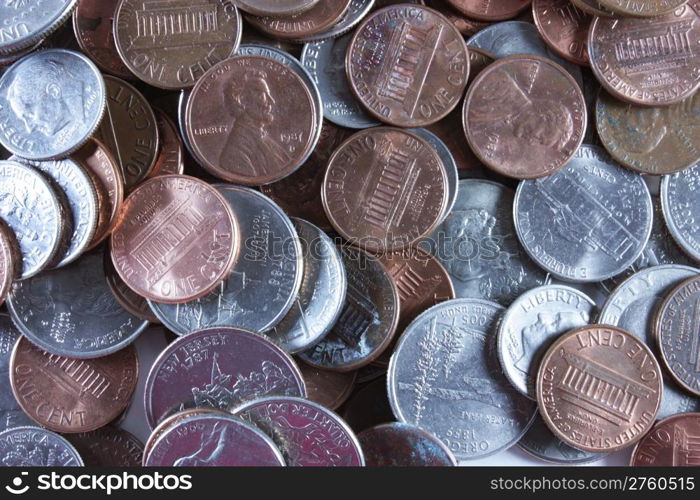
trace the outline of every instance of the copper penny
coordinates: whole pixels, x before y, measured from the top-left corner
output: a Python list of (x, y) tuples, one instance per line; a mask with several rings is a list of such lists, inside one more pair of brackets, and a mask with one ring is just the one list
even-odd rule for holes
[(672, 174), (691, 167), (700, 161), (700, 94), (696, 93), (677, 104), (651, 107), (635, 105), (620, 101), (601, 89), (596, 102), (596, 127), (602, 144), (612, 157), (623, 165), (644, 174), (661, 175)]
[(263, 33), (272, 37), (285, 40), (297, 40), (327, 31), (340, 20), (350, 6), (352, 0), (322, 0), (312, 8), (300, 14), (289, 16), (266, 17), (246, 16), (248, 22)]
[(564, 166), (572, 157), (582, 142), (585, 133), (587, 116), (585, 100), (578, 84), (566, 70), (550, 60), (535, 55), (520, 55), (502, 58), (488, 66), (473, 82), (465, 99), (463, 114), (464, 129), (471, 149), (484, 164), (499, 174), (522, 179), (531, 179), (550, 175)]
[(331, 410), (335, 410), (343, 404), (348, 398), (354, 389), (357, 376), (357, 371), (345, 372), (340, 372), (320, 369), (301, 362), (298, 365), (305, 383), (307, 391), (307, 398)]
[(232, 0), (121, 0), (115, 16), (114, 31), (117, 50), (130, 71), (141, 80), (156, 87), (166, 89), (178, 89), (191, 88), (205, 72), (219, 62), (234, 54), (239, 44), (242, 31), (242, 20)]
[(396, 250), (411, 245), (421, 238), (429, 234), (439, 222), (447, 204), (447, 174), (438, 154), (427, 141), (412, 133), (402, 129), (386, 127), (378, 127), (361, 131), (348, 138), (336, 151), (330, 159), (322, 189), (322, 198), (325, 211), (334, 228), (344, 237), (353, 243), (370, 250)]
[(267, 184), (286, 177), (300, 166), (313, 148), (316, 135), (316, 105), (312, 95), (305, 83), (292, 69), (277, 61), (260, 56), (238, 56), (219, 63), (205, 74), (196, 85), (188, 99), (185, 115), (187, 135), (195, 155), (210, 173), (229, 182), (253, 186)]
[(470, 37), (480, 30), (486, 27), (490, 24), (489, 22), (479, 21), (469, 18), (448, 5), (446, 0), (427, 0), (426, 5), (438, 11), (451, 21), (464, 37)]
[(542, 418), (555, 435), (569, 445), (589, 452), (612, 452), (628, 447), (639, 441), (653, 425), (660, 406), (663, 388), (661, 369), (652, 352), (641, 339), (618, 327), (603, 325), (588, 325), (563, 334), (552, 344), (543, 357), (537, 376), (537, 401)]
[(77, 7), (73, 12), (73, 26), (75, 37), (82, 51), (86, 53), (102, 70), (121, 78), (130, 79), (134, 76), (124, 64), (117, 51), (114, 39), (113, 24), (115, 13), (120, 0), (79, 0)]
[(183, 174), (184, 170), (184, 146), (177, 127), (171, 118), (163, 111), (157, 108), (154, 108), (160, 140), (160, 150), (154, 168), (150, 175), (152, 176), (174, 174)]
[(531, 4), (531, 0), (501, 0), (495, 1), (473, 0), (446, 0), (450, 5), (467, 16), (474, 19), (488, 21), (496, 21), (510, 19), (516, 17), (519, 13), (527, 8)]
[(119, 304), (127, 311), (141, 319), (154, 323), (159, 324), (160, 320), (153, 313), (145, 298), (139, 295), (126, 285), (115, 269), (109, 252), (104, 252), (104, 272), (106, 280), (110, 290)]
[(0, 306), (3, 304), (11, 288), (13, 280), (19, 277), (22, 259), (16, 237), (14, 233), (4, 221), (0, 220)]
[(317, 0), (236, 0), (236, 3), (239, 8), (251, 14), (262, 16), (290, 16), (301, 13), (310, 9), (320, 2)]
[(684, 413), (671, 416), (656, 423), (649, 433), (638, 443), (633, 452), (630, 461), (631, 466), (679, 467), (700, 466), (700, 413)]
[(126, 199), (121, 214), (120, 223), (113, 232), (111, 240), (111, 254), (116, 270), (127, 285), (143, 297), (166, 303), (182, 303), (201, 297), (211, 291), (227, 277), (238, 256), (240, 244), (238, 224), (228, 203), (216, 189), (203, 181), (188, 176), (168, 175), (154, 178), (145, 182)]
[(91, 176), (95, 184), (98, 197), (99, 210), (97, 227), (91, 243), (89, 249), (93, 248), (106, 239), (116, 223), (124, 198), (124, 180), (119, 165), (106, 146), (94, 138), (90, 138), (87, 143), (77, 151), (73, 153), (72, 158), (82, 165)]
[(400, 4), (382, 9), (369, 16), (358, 28), (350, 43), (346, 58), (346, 70), (352, 91), (372, 116), (388, 124), (405, 127), (420, 127), (440, 120), (456, 107), (466, 88), (469, 71), (469, 60), (466, 46), (461, 34), (451, 22), (435, 10), (413, 4)]
[(143, 444), (133, 435), (122, 429), (110, 426), (106, 426), (90, 432), (70, 435), (66, 437), (79, 453), (86, 466), (95, 467), (137, 467), (141, 465), (143, 453)]
[(65, 433), (75, 433), (92, 431), (111, 422), (127, 407), (135, 390), (138, 377), (138, 360), (134, 346), (128, 346), (110, 355), (93, 359), (74, 359), (49, 353), (35, 346), (23, 336), (19, 338), (14, 348), (10, 364), (10, 374), (13, 393), (23, 411), (39, 424), (53, 431)]
[(684, 4), (687, 0), (599, 0), (600, 4), (614, 13), (618, 16), (647, 17), (657, 17), (671, 12)]
[(540, 34), (547, 45), (556, 53), (567, 60), (586, 67), (589, 63), (587, 46), (588, 33), (592, 17), (580, 10), (568, 0), (532, 0), (532, 5), (534, 21)]
[(700, 52), (697, 48), (697, 41), (700, 37), (700, 0), (691, 0), (686, 4), (669, 14), (653, 19), (623, 17), (619, 18), (596, 18), (591, 25), (589, 32), (588, 47), (591, 67), (596, 77), (607, 91), (617, 98), (636, 104), (657, 106), (677, 103), (690, 95), (700, 86)]
[(577, 7), (581, 10), (593, 16), (611, 17), (616, 15), (596, 0), (571, 0), (571, 3)]

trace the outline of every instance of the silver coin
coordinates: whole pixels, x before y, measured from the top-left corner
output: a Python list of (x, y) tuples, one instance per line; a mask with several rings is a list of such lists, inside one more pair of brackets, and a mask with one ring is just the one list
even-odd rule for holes
[(300, 289), (292, 307), (283, 319), (266, 334), (270, 339), (289, 353), (296, 353), (311, 347), (320, 341), (329, 331), (338, 318), (345, 302), (347, 283), (342, 259), (332, 240), (319, 228), (302, 219), (291, 218), (301, 243), (303, 261), (303, 275)]
[(582, 72), (579, 66), (564, 59), (555, 54), (546, 44), (540, 36), (534, 24), (521, 21), (508, 21), (495, 23), (479, 31), (466, 41), (467, 45), (485, 50), (497, 58), (514, 55), (531, 54), (549, 59), (557, 63), (573, 76), (581, 88), (584, 88)]
[(347, 279), (347, 288), (346, 299), (341, 315), (328, 334), (311, 349), (300, 353), (299, 357), (307, 363), (317, 368), (341, 371), (350, 371), (366, 365), (377, 358), (389, 345), (394, 335), (399, 320), (399, 300), (398, 289), (390, 276), (379, 261), (362, 250), (348, 246), (342, 246), (341, 252)]
[(539, 266), (562, 280), (577, 282), (589, 282), (600, 281), (622, 273), (636, 261), (647, 243), (652, 228), (653, 210), (650, 193), (641, 175), (620, 167), (600, 146), (582, 145), (571, 160), (560, 170), (545, 178), (522, 181), (516, 191), (514, 207), (515, 228), (519, 239), (528, 254)]
[(7, 300), (8, 308), (15, 326), (32, 342), (50, 353), (73, 358), (94, 358), (108, 355), (121, 349), (133, 341), (149, 323), (127, 312), (115, 299), (108, 285), (103, 268), (103, 255), (101, 250), (84, 255), (76, 261), (59, 269), (48, 271), (30, 279), (15, 282)]
[(359, 443), (355, 435), (348, 425), (333, 412), (316, 403), (306, 399), (291, 397), (267, 397), (248, 402), (234, 410), (234, 415), (254, 425), (272, 438), (282, 453), (288, 466), (365, 466), (364, 457)]
[(99, 211), (96, 187), (92, 179), (85, 169), (76, 162), (70, 159), (43, 161), (34, 161), (13, 157), (11, 160), (26, 164), (41, 171), (53, 180), (65, 196), (72, 221), (70, 225), (72, 232), (69, 236), (68, 247), (56, 267), (60, 267), (76, 260), (88, 247), (92, 240), (97, 226)]
[(372, 10), (375, 0), (352, 0), (348, 8), (335, 25), (328, 30), (324, 32), (294, 40), (297, 43), (305, 43), (325, 40), (342, 36), (357, 26), (364, 17)]
[(284, 212), (270, 199), (257, 191), (244, 187), (220, 184), (216, 186), (218, 190), (230, 204), (240, 223), (240, 238), (244, 244), (238, 261), (230, 275), (213, 291), (201, 298), (180, 304), (165, 304), (148, 300), (153, 312), (165, 326), (175, 333), (180, 335), (214, 326), (231, 326), (259, 332), (266, 332), (279, 323), (291, 308), (300, 288), (303, 271), (302, 249), (294, 226)]
[(187, 104), (191, 91), (189, 90), (181, 90), (178, 98), (177, 119), (180, 136), (190, 157), (195, 159), (194, 153), (185, 129), (185, 115)]
[(40, 160), (61, 158), (78, 149), (96, 130), (104, 114), (106, 106), (106, 86), (101, 74), (95, 65), (83, 54), (63, 49), (49, 49), (33, 53), (15, 64), (0, 77), (0, 143), (12, 153), (27, 159)]
[(538, 411), (537, 416), (528, 430), (518, 443), (522, 449), (535, 457), (547, 462), (558, 464), (567, 465), (590, 463), (601, 459), (608, 454), (594, 453), (577, 449), (565, 443), (555, 436), (547, 426)]
[(42, 428), (30, 426), (23, 426), (7, 429), (0, 433), (0, 462), (3, 466), (14, 467), (43, 467), (84, 466), (83, 461), (74, 447), (63, 437), (55, 433)]
[[(700, 273), (700, 269), (681, 265), (661, 265), (644, 269), (636, 273), (619, 285), (611, 294), (599, 314), (598, 323), (618, 326), (637, 336), (656, 352), (656, 344), (652, 335), (652, 326), (655, 312), (663, 299), (671, 289), (684, 280)], [(661, 419), (677, 413), (690, 411), (695, 412), (700, 411), (700, 398), (695, 398), (681, 391), (668, 377), (664, 375), (664, 390), (660, 409), (657, 418)]]
[(401, 422), (391, 422), (377, 425), (362, 431), (357, 437), (362, 447), (367, 465), (371, 467), (401, 466), (416, 467), (443, 467), (458, 466), (457, 460), (449, 449), (438, 439), (430, 433), (417, 427)]
[(690, 256), (697, 261), (700, 261), (700, 198), (698, 194), (700, 189), (700, 163), (693, 167), (672, 175), (663, 177), (661, 184), (661, 200), (664, 218), (671, 234), (680, 247)]
[(47, 179), (33, 168), (12, 161), (0, 161), (0, 216), (14, 232), (17, 238), (22, 257), (21, 279), (27, 279), (37, 274), (51, 263), (59, 250), (63, 235), (65, 214), (55, 191)]
[(13, 348), (17, 340), (22, 335), (16, 328), (7, 314), (0, 314), (0, 432), (9, 428), (28, 425), (32, 426), (36, 425), (33, 420), (26, 415), (21, 409), (14, 396), (11, 387), (9, 372), (10, 360)]
[(307, 44), (302, 49), (301, 61), (320, 91), (323, 99), (323, 114), (326, 119), (337, 125), (355, 129), (363, 129), (381, 124), (365, 112), (362, 106), (354, 96), (350, 88), (345, 69), (345, 57), (352, 34), (348, 34), (341, 37)]
[(0, 74), (1, 76), (5, 69), (4, 67), (10, 65), (16, 61), (29, 54), (33, 52), (37, 49), (43, 44), (45, 40), (41, 39), (35, 44), (28, 47), (24, 48), (19, 51), (6, 54), (2, 54), (0, 49)]
[(497, 321), (504, 308), (496, 303), (475, 299), (454, 299), (434, 306), (417, 317), (407, 328), (400, 339), (389, 364), (388, 383), (389, 401), (397, 420), (421, 427), (435, 435), (461, 460), (477, 459), (495, 453), (516, 443), (525, 432), (535, 416), (536, 404), (513, 389), (501, 371), (496, 357), (494, 333)]
[(536, 400), (536, 378), (541, 358), (554, 340), (566, 331), (589, 324), (595, 317), (596, 313), (595, 305), (592, 299), (574, 288), (560, 285), (546, 285), (528, 291), (521, 295), (508, 307), (499, 324), (497, 338), (497, 351), (503, 372), (516, 390), (531, 399)]
[(534, 264), (522, 249), (515, 234), (512, 212), (514, 195), (512, 190), (498, 183), (479, 179), (464, 179), (459, 181), (458, 195), (454, 208), (445, 220), (421, 245), (425, 249), (437, 257), (446, 268), (452, 280), (457, 297), (484, 299), (507, 305), (525, 291), (545, 283), (545, 273)]
[(454, 157), (445, 143), (435, 134), (424, 128), (414, 128), (409, 130), (427, 141), (437, 152), (445, 168), (447, 174), (448, 200), (442, 222), (450, 214), (456, 202), (459, 184), (459, 177), (458, 168)]
[(0, 19), (2, 23), (0, 30), (0, 54), (6, 54), (16, 52), (33, 45), (50, 34), (65, 22), (71, 14), (76, 5), (78, 0), (6, 0), (0, 4)]

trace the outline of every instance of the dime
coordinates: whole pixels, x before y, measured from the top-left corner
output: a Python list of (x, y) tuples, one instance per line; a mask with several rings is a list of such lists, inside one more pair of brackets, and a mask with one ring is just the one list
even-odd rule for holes
[(127, 285), (143, 297), (166, 303), (183, 303), (205, 295), (221, 284), (232, 268), (238, 256), (241, 239), (237, 222), (226, 200), (217, 190), (204, 182), (189, 176), (166, 175), (156, 177), (145, 182), (126, 199), (121, 212), (122, 222), (113, 232), (111, 240), (111, 254), (116, 270)]
[(695, 395), (700, 396), (700, 279), (697, 275), (684, 281), (671, 290), (657, 309), (654, 325), (654, 335), (658, 344), (662, 360), (668, 371), (681, 386)]
[(492, 302), (474, 299), (456, 299), (438, 304), (417, 317), (405, 331), (399, 341), (390, 362), (388, 374), (389, 402), (398, 421), (414, 425), (432, 433), (446, 445), (460, 461), (484, 457), (511, 446), (523, 435), (535, 415), (535, 404), (512, 389), (498, 366), (493, 335), (498, 317), (504, 308)]
[(0, 432), (13, 427), (28, 425), (35, 425), (34, 421), (27, 416), (22, 410), (12, 392), (9, 374), (9, 370), (11, 354), (14, 347), (21, 334), (13, 324), (9, 316), (4, 313), (0, 313), (0, 373), (2, 376), (0, 378)]
[(119, 0), (78, 0), (77, 8), (73, 12), (73, 26), (75, 37), (82, 51), (86, 53), (95, 63), (102, 70), (118, 77), (127, 79), (134, 78), (132, 74), (121, 59), (117, 51), (112, 28)]
[(537, 401), (543, 419), (558, 438), (570, 445), (588, 452), (612, 452), (628, 447), (640, 440), (653, 424), (660, 406), (663, 387), (661, 370), (652, 352), (640, 339), (620, 328), (602, 325), (589, 325), (571, 331), (559, 337), (544, 355), (537, 377)]
[(308, 349), (320, 341), (330, 330), (337, 320), (345, 303), (347, 285), (344, 266), (340, 254), (329, 237), (320, 229), (308, 222), (301, 219), (292, 219), (293, 223), (299, 238), (303, 260), (303, 273), (299, 290), (291, 308), (278, 324), (266, 334), (287, 352), (294, 353)]
[(469, 70), (469, 58), (460, 33), (450, 21), (436, 11), (425, 7), (403, 4), (385, 8), (370, 15), (357, 29), (350, 43), (346, 58), (346, 70), (351, 89), (370, 115), (383, 122), (393, 125), (407, 127), (420, 127), (440, 120), (456, 107), (466, 87)]
[(90, 467), (137, 467), (141, 465), (143, 453), (143, 445), (138, 439), (128, 432), (122, 429), (110, 426), (106, 426), (91, 432), (75, 434), (71, 434), (67, 437), (79, 453), (86, 465)]
[(282, 17), (295, 15), (308, 10), (318, 4), (320, 0), (236, 0), (236, 5), (242, 10), (251, 14), (265, 16), (265, 15)]
[(174, 341), (161, 353), (154, 363), (146, 381), (144, 396), (147, 420), (151, 428), (166, 417), (180, 410), (197, 407), (212, 408), (226, 410), (239, 406), (243, 402), (265, 396), (279, 395), (305, 397), (306, 391), (302, 376), (293, 360), (286, 353), (264, 338), (251, 332), (232, 328), (213, 328), (189, 334)]
[(387, 381), (385, 376), (386, 370), (383, 368), (379, 369), (370, 364), (358, 371), (358, 384), (362, 384), (363, 371), (369, 369), (379, 373), (379, 377), (357, 388), (340, 410), (341, 416), (351, 427), (357, 433), (374, 426), (395, 420), (387, 395)]
[(7, 54), (16, 52), (36, 44), (61, 26), (70, 15), (76, 4), (77, 0), (6, 0), (0, 7), (0, 17), (3, 21), (2, 35), (0, 33), (0, 54)]
[(297, 233), (292, 223), (277, 205), (260, 193), (251, 189), (233, 185), (217, 185), (216, 188), (242, 223), (238, 239), (246, 243), (237, 264), (222, 282), (212, 291), (195, 300), (173, 304), (160, 303), (152, 300), (150, 304), (153, 311), (166, 327), (180, 335), (214, 326), (226, 326), (237, 327), (261, 333), (266, 332), (282, 320), (292, 307), (301, 285), (303, 272), (303, 254)]
[(18, 242), (22, 262), (18, 279), (25, 279), (34, 276), (48, 266), (54, 259), (59, 249), (63, 235), (65, 214), (56, 193), (45, 177), (35, 169), (12, 161), (0, 161), (0, 217), (14, 233)]
[(614, 96), (630, 103), (653, 106), (667, 105), (679, 102), (694, 93), (700, 84), (700, 72), (695, 71), (700, 64), (700, 54), (691, 41), (700, 38), (700, 0), (692, 0), (673, 12), (657, 18), (647, 19), (626, 17), (618, 18), (597, 18), (591, 25), (588, 42), (589, 54), (592, 70), (605, 89)]
[(329, 219), (337, 231), (351, 242), (371, 250), (397, 250), (411, 245), (431, 232), (443, 216), (447, 202), (448, 190), (446, 171), (436, 150), (426, 140), (401, 128), (379, 127), (358, 132), (342, 143), (331, 157), (322, 188), (323, 205)]
[(73, 446), (63, 437), (48, 430), (32, 426), (24, 426), (8, 429), (0, 433), (0, 461), (4, 466), (13, 467), (75, 467), (84, 465), (80, 456)]
[(3, 304), (10, 290), (12, 283), (19, 275), (21, 263), (21, 256), (17, 240), (15, 234), (5, 222), (0, 219), (0, 306)]
[(110, 234), (117, 220), (124, 198), (124, 179), (117, 161), (105, 146), (92, 137), (88, 142), (73, 154), (72, 158), (79, 162), (88, 172), (91, 176), (95, 185), (100, 209), (98, 216), (98, 222), (90, 248), (94, 248)]
[(137, 89), (127, 82), (105, 74), (105, 81), (107, 88), (107, 114), (96, 134), (97, 139), (104, 143), (117, 160), (122, 172), (126, 188), (131, 190), (147, 178), (152, 171), (158, 158), (160, 142), (155, 114), (146, 99)]
[(515, 17), (522, 11), (530, 6), (532, 0), (501, 0), (497, 2), (487, 2), (476, 0), (446, 0), (450, 5), (467, 16), (474, 19), (488, 21), (496, 21), (508, 19)]
[(332, 412), (312, 401), (294, 397), (266, 397), (246, 403), (234, 410), (234, 415), (254, 425), (271, 437), (282, 453), (288, 466), (352, 466), (356, 467), (365, 465), (363, 454), (356, 437), (348, 425)]
[(208, 466), (281, 466), (285, 465), (282, 455), (270, 438), (253, 426), (229, 415), (211, 415), (191, 416), (178, 422), (164, 432), (153, 445), (149, 453), (144, 456), (144, 466), (177, 466), (197, 467)]
[(700, 226), (696, 221), (699, 203), (697, 193), (700, 182), (700, 163), (693, 167), (673, 175), (663, 177), (661, 184), (661, 201), (664, 219), (673, 238), (680, 247), (691, 257), (696, 261), (700, 261)]
[(377, 121), (366, 113), (351, 91), (345, 70), (345, 58), (352, 34), (348, 34), (341, 37), (306, 44), (302, 52), (301, 61), (322, 93), (323, 101), (323, 113), (325, 118), (334, 124), (345, 127), (360, 129), (380, 125)]
[(56, 432), (69, 433), (89, 432), (107, 424), (119, 416), (129, 403), (136, 386), (138, 375), (138, 361), (132, 345), (112, 354), (95, 359), (79, 360), (49, 353), (35, 346), (24, 337), (20, 337), (14, 348), (10, 365), (10, 376), (13, 394), (24, 411), (40, 425)]
[(86, 57), (79, 53), (62, 49), (48, 49), (33, 53), (11, 67), (0, 77), (0, 142), (9, 151), (26, 159), (43, 160), (64, 157), (79, 148), (97, 128), (105, 111), (106, 95), (105, 83), (97, 67)]
[(570, 287), (561, 285), (545, 285), (528, 291), (517, 298), (507, 309), (498, 325), (497, 350), (503, 372), (516, 390), (532, 399), (537, 399), (535, 390), (537, 371), (542, 357), (554, 340), (562, 334), (572, 329), (586, 325), (594, 319), (597, 312), (593, 300), (583, 293)]
[(367, 466), (380, 467), (395, 466), (408, 467), (431, 466), (456, 466), (457, 462), (451, 451), (440, 441), (431, 434), (415, 426), (399, 422), (382, 424), (365, 430), (357, 436), (365, 457)]
[(686, 0), (600, 0), (600, 4), (614, 13), (618, 16), (643, 17), (655, 17), (670, 13), (684, 4)]
[(634, 448), (630, 461), (630, 466), (681, 467), (696, 466), (700, 465), (700, 456), (698, 452), (697, 437), (700, 433), (700, 413), (686, 413), (671, 416), (656, 423), (649, 433)]
[(474, 179), (466, 179), (459, 182), (458, 198), (454, 208), (445, 221), (426, 239), (425, 246), (446, 268), (455, 289), (456, 296), (484, 299), (507, 305), (528, 289), (544, 284), (545, 275), (527, 256), (518, 243), (513, 225), (513, 192), (503, 185), (490, 181)]
[(111, 256), (108, 252), (105, 252), (103, 262), (105, 277), (108, 285), (117, 302), (127, 311), (131, 314), (150, 323), (160, 323), (160, 320), (155, 316), (146, 299), (139, 295), (126, 285), (117, 272), (112, 261)]
[(357, 371), (345, 372), (341, 372), (319, 369), (308, 365), (302, 362), (299, 367), (306, 386), (308, 399), (323, 406), (331, 410), (335, 410), (343, 404), (353, 391), (357, 377)]
[(59, 257), (55, 267), (63, 266), (76, 260), (88, 247), (91, 243), (97, 227), (99, 212), (96, 188), (92, 179), (85, 169), (75, 161), (71, 159), (44, 161), (34, 161), (11, 157), (12, 161), (19, 162), (39, 170), (52, 180), (65, 198), (72, 223), (67, 225), (67, 230), (72, 229), (68, 235), (69, 241), (67, 248)]
[[(316, 104), (307, 84), (291, 69), (278, 61), (258, 56), (239, 56), (223, 61), (212, 68), (199, 80), (188, 100), (186, 110), (186, 131), (194, 154), (211, 174), (231, 182), (248, 185), (263, 185), (288, 176), (305, 161), (317, 138)], [(227, 111), (224, 115), (220, 113), (222, 109)]]
[(553, 51), (562, 57), (574, 63), (584, 66), (589, 65), (587, 45), (589, 27), (593, 17), (580, 10), (568, 0), (532, 0), (534, 21), (543, 39)]
[(605, 454), (594, 453), (578, 449), (568, 445), (555, 436), (538, 413), (533, 423), (525, 434), (518, 443), (518, 446), (528, 453), (537, 458), (547, 462), (565, 465), (583, 464), (599, 460), (605, 456)]
[(563, 68), (545, 58), (531, 55), (523, 55), (499, 59), (481, 72), (471, 85), (464, 102), (463, 123), (467, 139), (472, 150), (485, 165), (502, 175), (523, 179), (531, 179), (550, 175), (560, 169), (573, 157), (583, 140), (586, 127), (586, 104), (582, 93), (575, 81)]
[(307, 43), (319, 41), (340, 37), (354, 28), (370, 11), (374, 5), (375, 0), (351, 0), (350, 5), (338, 21), (331, 27), (325, 31), (302, 37), (293, 41), (295, 43)]
[(235, 52), (240, 41), (242, 29), (242, 20), (232, 0), (199, 0), (194, 3), (187, 0), (171, 0), (165, 3), (159, 0), (121, 0), (114, 18), (114, 32), (116, 47), (124, 63), (134, 75), (148, 84), (165, 89), (176, 89), (191, 88), (209, 69)]
[(254, 27), (263, 33), (272, 37), (284, 40), (296, 40), (324, 32), (330, 29), (339, 21), (350, 6), (352, 0), (323, 0), (307, 11), (297, 15), (281, 17), (264, 17), (246, 16), (246, 20)]
[(176, 125), (168, 116), (166, 113), (159, 109), (154, 109), (160, 142), (160, 150), (153, 169), (150, 176), (175, 174), (183, 175), (184, 170), (184, 157), (183, 144)]
[(368, 364), (378, 357), (388, 347), (395, 332), (399, 317), (399, 298), (397, 286), (379, 261), (363, 251), (349, 246), (343, 246), (341, 250), (347, 278), (347, 293), (344, 308), (339, 318), (329, 333), (311, 349), (298, 354), (302, 360), (314, 367), (340, 371), (351, 371)]

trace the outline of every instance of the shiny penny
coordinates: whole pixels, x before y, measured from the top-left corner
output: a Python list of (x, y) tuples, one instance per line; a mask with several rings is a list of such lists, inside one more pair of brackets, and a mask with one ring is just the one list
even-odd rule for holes
[(589, 65), (587, 48), (589, 27), (593, 17), (580, 10), (568, 0), (532, 0), (534, 21), (543, 39), (554, 52), (566, 59), (580, 65), (585, 66)]
[(367, 466), (376, 467), (398, 466), (403, 467), (437, 467), (456, 466), (457, 462), (454, 456), (447, 446), (430, 433), (422, 429), (405, 423), (395, 422), (379, 425), (365, 430), (357, 436), (363, 451)]
[(112, 234), (111, 251), (116, 270), (127, 285), (141, 296), (165, 303), (178, 303), (196, 299), (213, 290), (228, 275), (238, 256), (240, 244), (238, 224), (228, 203), (214, 188), (202, 181), (188, 176), (167, 175), (154, 178), (145, 182), (128, 197), (121, 212), (122, 221)]
[(532, 0), (501, 0), (494, 2), (490, 1), (470, 0), (446, 0), (450, 5), (470, 18), (487, 21), (496, 21), (514, 18), (523, 10), (530, 6)]
[(341, 372), (319, 369), (301, 362), (299, 367), (306, 386), (308, 399), (317, 403), (331, 410), (335, 410), (341, 406), (349, 397), (355, 387), (357, 376), (357, 371), (345, 372)]
[(219, 63), (203, 76), (193, 90), (186, 105), (186, 131), (194, 154), (211, 174), (233, 183), (248, 185), (264, 185), (283, 178), (295, 171), (307, 157), (317, 138), (316, 104), (308, 87), (294, 71), (282, 63), (265, 57), (253, 56), (238, 56)]
[(630, 461), (630, 466), (681, 467), (695, 467), (700, 466), (700, 452), (698, 452), (697, 438), (700, 434), (700, 413), (682, 413), (667, 418), (656, 423), (649, 433), (638, 443), (633, 452)]
[(0, 433), (0, 463), (8, 467), (79, 467), (84, 465), (80, 455), (67, 439), (51, 431), (34, 426), (24, 426), (8, 429)]
[(586, 105), (582, 92), (573, 78), (559, 65), (539, 56), (523, 55), (500, 59), (484, 69), (471, 85), (464, 102), (463, 123), (469, 145), (482, 162), (497, 173), (511, 177), (529, 179), (550, 175), (564, 166), (582, 143), (586, 127)]
[(90, 432), (68, 435), (67, 438), (76, 449), (87, 466), (92, 467), (137, 467), (141, 465), (143, 453), (143, 444), (129, 432), (119, 428), (110, 426), (105, 426)]
[(264, 17), (246, 16), (247, 21), (261, 32), (278, 39), (289, 40), (297, 40), (323, 32), (333, 27), (339, 21), (350, 6), (352, 0), (321, 0), (314, 7), (302, 13), (296, 15), (279, 17), (268, 16)]
[(397, 250), (410, 245), (430, 233), (441, 220), (447, 203), (448, 189), (446, 171), (436, 150), (424, 139), (410, 132), (398, 128), (380, 127), (358, 132), (348, 139), (338, 148), (330, 159), (322, 190), (323, 203), (328, 218), (339, 233), (352, 242), (370, 250)]
[(184, 146), (177, 127), (165, 112), (159, 109), (154, 109), (160, 142), (160, 150), (154, 167), (150, 176), (174, 174), (183, 174), (184, 170)]
[(6, 223), (0, 220), (0, 306), (3, 304), (10, 290), (13, 281), (19, 277), (21, 262), (21, 255), (15, 234)]
[(639, 441), (653, 425), (660, 406), (663, 387), (661, 369), (652, 352), (640, 339), (620, 328), (603, 325), (590, 325), (570, 331), (557, 339), (544, 355), (537, 377), (537, 401), (542, 417), (555, 435), (571, 446), (590, 452), (611, 452), (626, 448)]
[(308, 10), (318, 4), (320, 0), (236, 0), (235, 3), (239, 8), (251, 14), (263, 16), (278, 16), (283, 17), (290, 16), (301, 13)]
[(466, 87), (469, 70), (468, 53), (461, 34), (449, 20), (434, 10), (416, 5), (401, 4), (384, 8), (370, 15), (357, 29), (348, 49), (346, 60), (346, 70), (352, 91), (372, 116), (385, 123), (405, 127), (419, 127), (438, 121), (456, 107)]
[(13, 392), (23, 410), (41, 425), (54, 431), (66, 433), (88, 432), (103, 426), (115, 419), (127, 406), (136, 387), (138, 376), (138, 362), (135, 349), (131, 346), (104, 357), (86, 360), (73, 359), (48, 353), (21, 337), (14, 348), (10, 366), (10, 374)]

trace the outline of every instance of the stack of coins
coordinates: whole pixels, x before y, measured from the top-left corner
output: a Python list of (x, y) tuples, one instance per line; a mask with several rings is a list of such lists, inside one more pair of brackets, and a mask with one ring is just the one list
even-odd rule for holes
[[(8, 312), (0, 312), (0, 448), (4, 465), (221, 466), (450, 466), (496, 454), (517, 444), (534, 459), (563, 464), (590, 463), (618, 450), (632, 451), (631, 465), (700, 465), (700, 128), (700, 55), (700, 1), (477, 0), (138, 0), (70, 0), (38, 8), (39, 0), (5, 1), (0, 10), (0, 145), (0, 299)], [(159, 346), (150, 358), (141, 345)]]

